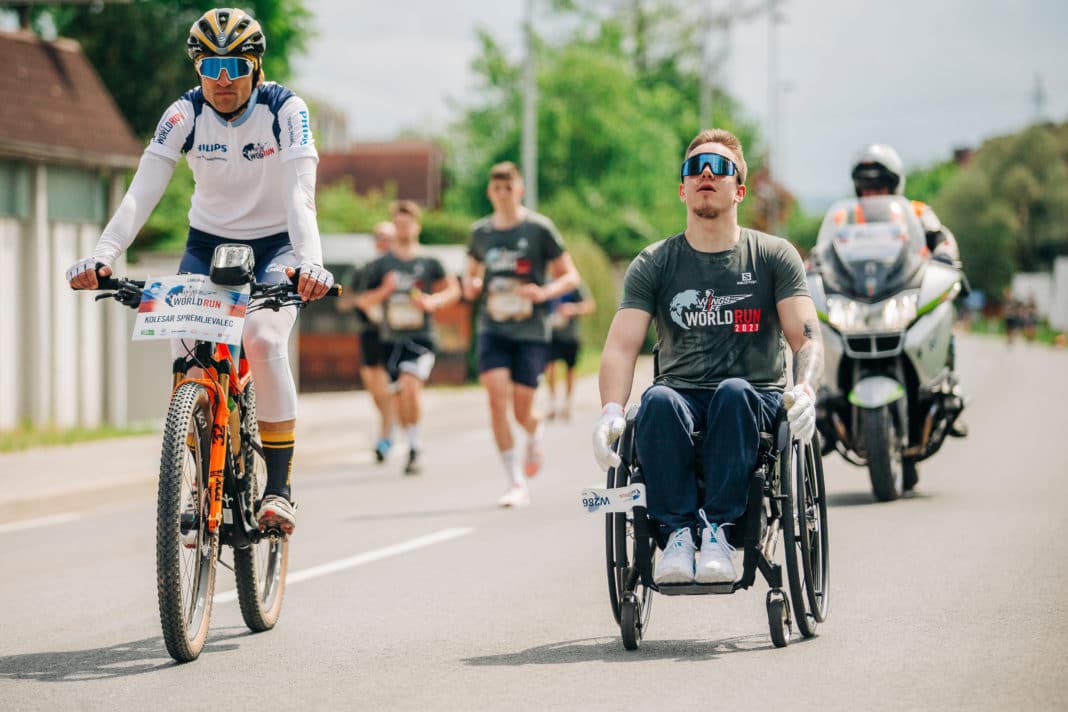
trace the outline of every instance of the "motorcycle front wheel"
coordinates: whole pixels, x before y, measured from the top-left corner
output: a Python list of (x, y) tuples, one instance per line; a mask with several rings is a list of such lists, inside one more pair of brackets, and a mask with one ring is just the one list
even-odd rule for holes
[(904, 486), (904, 466), (897, 424), (892, 416), (889, 405), (876, 409), (864, 410), (861, 415), (863, 436), (866, 446), (868, 467), (873, 493), (878, 501), (893, 501), (901, 496)]

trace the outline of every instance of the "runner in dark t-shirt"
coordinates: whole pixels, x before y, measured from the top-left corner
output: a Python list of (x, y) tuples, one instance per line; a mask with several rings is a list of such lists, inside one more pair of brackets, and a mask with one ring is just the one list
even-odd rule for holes
[(421, 450), (420, 405), (422, 387), (429, 377), (435, 361), (436, 341), (431, 317), (432, 313), (457, 301), (461, 295), (457, 279), (448, 275), (438, 259), (417, 253), (421, 211), (413, 201), (398, 201), (391, 211), (398, 241), (393, 252), (379, 257), (367, 266), (365, 276), (366, 291), (361, 296), (360, 306), (366, 309), (381, 307), (383, 313), (381, 330), (384, 361), (388, 374), (396, 381), (399, 419), (406, 431), (409, 443), (409, 455), (404, 474), (413, 475), (421, 471), (420, 454)]
[[(548, 389), (549, 405), (548, 417), (566, 421), (570, 420), (574, 387), (575, 373), (580, 347), (580, 317), (593, 313), (597, 306), (585, 284), (580, 284), (580, 287), (550, 302), (550, 325), (552, 329), (549, 358), (545, 370), (546, 384)], [(564, 395), (558, 399), (556, 391), (556, 364), (559, 360), (565, 363)]]
[(509, 488), (497, 503), (505, 507), (521, 507), (529, 503), (528, 487), (516, 461), (512, 429), (508, 413), (513, 412), (520, 427), (528, 433), (525, 468), (527, 478), (540, 471), (542, 456), (540, 421), (532, 409), (535, 391), (548, 357), (550, 334), (548, 301), (578, 287), (579, 276), (557, 230), (549, 219), (522, 206), (523, 184), (517, 167), (509, 161), (492, 167), (487, 192), (495, 212), (473, 225), (464, 285), (464, 298), (471, 302), (482, 296), (478, 338), (478, 371), (489, 398), (492, 428), (504, 467)]
[[(756, 461), (760, 432), (770, 428), (780, 408), (785, 406), (793, 435), (807, 442), (815, 428), (814, 391), (823, 366), (819, 324), (798, 253), (785, 240), (737, 226), (737, 205), (744, 199), (746, 166), (740, 141), (726, 130), (704, 130), (691, 142), (682, 166), (679, 195), (687, 210), (686, 231), (645, 248), (627, 270), (622, 300), (609, 332), (601, 360), (600, 381), (603, 410), (594, 432), (594, 454), (603, 469), (620, 463), (610, 445), (624, 431), (623, 406), (629, 398), (635, 363), (650, 322), (656, 325), (659, 369), (653, 385), (643, 393), (636, 424), (635, 445), (647, 486), (647, 508), (658, 527), (658, 541), (663, 550), (654, 567), (655, 583), (722, 583), (736, 580), (732, 549), (722, 529), (740, 517), (746, 509), (748, 480)], [(693, 431), (706, 431), (702, 449), (704, 501), (697, 500)], [(785, 344), (793, 350), (794, 386), (786, 390)], [(695, 568), (695, 529), (700, 531), (700, 556)]]

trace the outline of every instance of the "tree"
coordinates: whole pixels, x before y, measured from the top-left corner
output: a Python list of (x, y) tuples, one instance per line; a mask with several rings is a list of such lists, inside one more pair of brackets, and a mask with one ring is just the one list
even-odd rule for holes
[[(204, 0), (136, 0), (132, 3), (38, 9), (37, 14), (50, 13), (59, 34), (78, 41), (136, 134), (143, 137), (150, 136), (167, 105), (199, 82), (184, 48), (189, 28), (199, 15), (218, 4)], [(264, 73), (269, 79), (283, 80), (289, 77), (292, 57), (303, 51), (310, 36), (311, 13), (305, 8), (304, 0), (252, 0), (244, 6), (263, 26), (268, 45), (264, 60)]]
[(992, 294), (1000, 294), (1017, 269), (1027, 271), (1049, 270), (1055, 257), (1068, 254), (1068, 124), (1033, 126), (1019, 133), (988, 140), (974, 155), (970, 163), (950, 178), (943, 189), (932, 200), (932, 205), (957, 238), (966, 270), (973, 285)]
[[(566, 10), (562, 13), (579, 12), (583, 21), (554, 44), (542, 40), (537, 44), (538, 74), (539, 193), (542, 208), (565, 232), (586, 233), (615, 259), (631, 258), (648, 243), (679, 230), (684, 214), (676, 193), (679, 166), (687, 144), (698, 131), (696, 72), (653, 40), (668, 33), (652, 33), (646, 17), (646, 38), (637, 43), (629, 32), (626, 12), (595, 15), (589, 10)], [(509, 59), (490, 35), (481, 33), (482, 52), (472, 67), (481, 83), (480, 103), (467, 108), (449, 134), (452, 160), (446, 206), (470, 214), (484, 214), (490, 207), (484, 193), (489, 166), (501, 160), (516, 160), (520, 153), (520, 67)], [(760, 168), (754, 128), (724, 111), (717, 124), (734, 131), (750, 150), (750, 173)]]

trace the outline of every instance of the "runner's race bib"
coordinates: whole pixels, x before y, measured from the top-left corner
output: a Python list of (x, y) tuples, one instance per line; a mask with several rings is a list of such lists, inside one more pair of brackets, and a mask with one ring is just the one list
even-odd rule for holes
[(412, 330), (421, 329), (425, 322), (425, 313), (415, 305), (409, 292), (396, 292), (390, 296), (386, 313), (388, 326), (395, 330)]
[(533, 305), (532, 301), (518, 294), (518, 290), (522, 283), (519, 279), (498, 277), (491, 280), (486, 305), (490, 317), (495, 321), (522, 320), (531, 317), (533, 313)]
[(570, 319), (562, 314), (558, 309), (554, 309), (550, 315), (549, 320), (551, 328), (555, 330), (561, 330), (567, 327), (570, 321)]
[(229, 344), (240, 344), (249, 297), (250, 287), (246, 285), (236, 289), (215, 284), (205, 275), (186, 274), (146, 280), (132, 335), (133, 340), (189, 338)]

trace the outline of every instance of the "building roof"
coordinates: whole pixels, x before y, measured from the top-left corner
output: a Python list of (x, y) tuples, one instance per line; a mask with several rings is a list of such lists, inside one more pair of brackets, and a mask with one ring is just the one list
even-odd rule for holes
[(72, 163), (91, 166), (135, 167), (144, 149), (76, 41), (64, 39), (48, 42), (28, 31), (0, 32), (0, 98), (0, 156)]
[(400, 141), (394, 142), (355, 143), (349, 152), (321, 153), (318, 171), (318, 183), (327, 186), (349, 178), (356, 193), (365, 194), (373, 190), (383, 191), (391, 184), (396, 187), (396, 198), (412, 200), (426, 207), (435, 208), (440, 207), (442, 190), (444, 153), (436, 144), (428, 141)]

